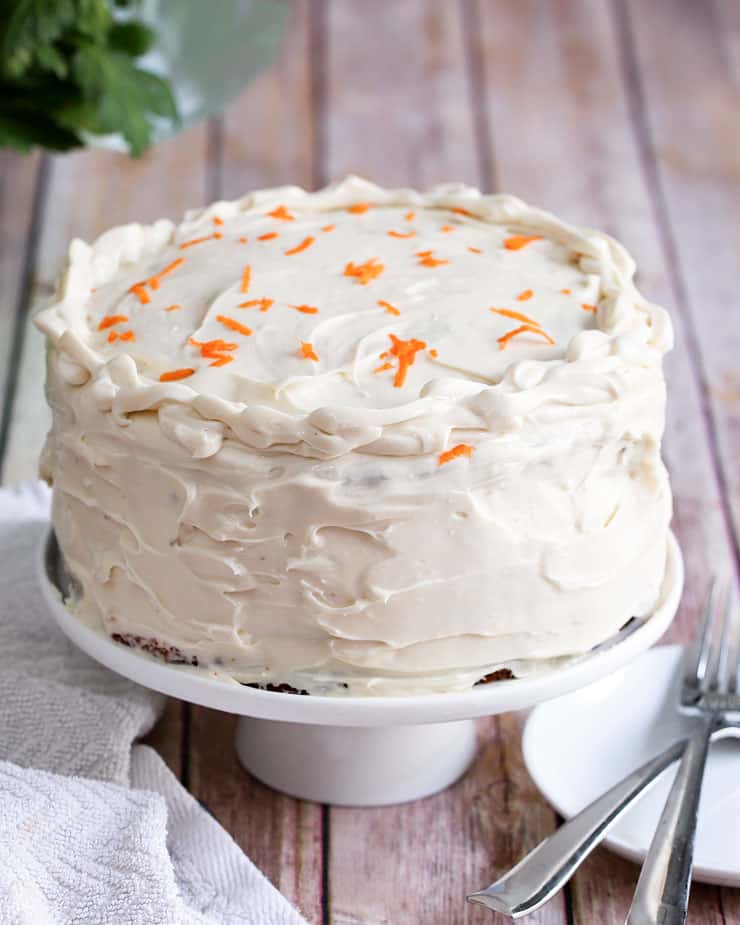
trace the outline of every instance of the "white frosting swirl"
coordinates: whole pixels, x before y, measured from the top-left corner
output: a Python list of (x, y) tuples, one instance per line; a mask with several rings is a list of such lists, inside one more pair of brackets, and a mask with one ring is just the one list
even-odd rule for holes
[[(644, 300), (633, 285), (634, 262), (618, 244), (599, 232), (578, 229), (508, 196), (485, 196), (464, 186), (388, 191), (351, 177), (313, 195), (293, 187), (263, 191), (191, 214), (178, 228), (167, 222), (113, 229), (91, 245), (73, 241), (55, 303), (36, 318), (51, 343), (48, 390), (55, 417), (44, 466), (55, 483), (55, 524), (65, 557), (81, 588), (76, 611), (114, 633), (155, 640), (243, 680), (286, 682), (307, 690), (410, 691), (465, 688), (498, 666), (581, 652), (654, 603), (662, 577), (671, 496), (659, 454), (664, 414), (663, 354), (672, 343), (666, 312)], [(439, 457), (460, 444), (460, 455)]]

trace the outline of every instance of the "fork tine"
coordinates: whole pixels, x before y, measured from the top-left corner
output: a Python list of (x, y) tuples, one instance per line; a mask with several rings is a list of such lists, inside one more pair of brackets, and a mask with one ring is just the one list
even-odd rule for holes
[(719, 647), (714, 660), (714, 670), (710, 679), (710, 687), (721, 693), (727, 693), (729, 684), (730, 652), (731, 645), (730, 640), (730, 634), (733, 622), (733, 616), (732, 597), (729, 582), (725, 582), (722, 589), (724, 601)]
[(734, 640), (726, 649), (724, 672), (725, 691), (730, 694), (736, 694), (738, 689), (738, 670), (740, 666), (740, 629), (738, 625), (738, 612), (736, 599), (734, 593), (734, 584), (728, 584), (726, 601), (727, 621), (734, 626)]
[(694, 656), (686, 667), (685, 678), (686, 683), (697, 688), (703, 688), (709, 665), (711, 650), (711, 629), (716, 609), (715, 603), (718, 589), (718, 580), (715, 576), (710, 587), (705, 604), (701, 629), (696, 641)]

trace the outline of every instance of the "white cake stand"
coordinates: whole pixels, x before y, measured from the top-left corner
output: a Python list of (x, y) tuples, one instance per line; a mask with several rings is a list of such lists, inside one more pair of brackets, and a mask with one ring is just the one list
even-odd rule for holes
[(616, 636), (585, 655), (535, 676), (483, 684), (467, 692), (394, 697), (303, 696), (259, 690), (239, 684), (215, 671), (165, 664), (146, 653), (117, 644), (101, 630), (88, 627), (64, 607), (59, 582), (59, 553), (52, 532), (38, 554), (40, 582), (51, 611), (64, 633), (81, 649), (108, 668), (141, 685), (186, 701), (239, 715), (235, 748), (243, 765), (257, 778), (276, 789), (303, 799), (339, 805), (368, 806), (405, 802), (438, 792), (456, 781), (470, 766), (476, 752), (474, 718), (526, 708), (582, 687), (620, 668), (659, 639), (675, 616), (683, 585), (683, 565), (680, 550), (672, 533), (669, 538), (666, 572), (659, 606), (645, 619), (634, 620)]

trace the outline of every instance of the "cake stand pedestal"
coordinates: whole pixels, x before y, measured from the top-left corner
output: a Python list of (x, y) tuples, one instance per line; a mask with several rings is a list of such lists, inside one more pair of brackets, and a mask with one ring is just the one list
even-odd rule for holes
[(483, 684), (465, 692), (406, 696), (301, 696), (247, 687), (216, 671), (164, 663), (143, 652), (116, 643), (100, 629), (88, 627), (63, 606), (58, 549), (53, 531), (38, 552), (39, 580), (53, 616), (65, 634), (86, 653), (110, 669), (139, 684), (186, 701), (239, 715), (236, 746), (241, 763), (262, 782), (291, 795), (334, 805), (373, 806), (414, 800), (442, 790), (463, 775), (475, 756), (474, 718), (523, 709), (583, 687), (621, 668), (660, 638), (676, 613), (683, 585), (683, 563), (674, 535), (669, 536), (664, 580), (659, 603), (651, 615), (635, 620), (609, 640), (582, 656), (528, 677)]

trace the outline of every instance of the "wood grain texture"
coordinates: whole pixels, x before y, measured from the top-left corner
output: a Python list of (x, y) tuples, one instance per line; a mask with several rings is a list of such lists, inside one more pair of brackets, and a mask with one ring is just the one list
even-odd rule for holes
[[(190, 720), (187, 777), (191, 791), (221, 821), (253, 861), (284, 894), (302, 910), (311, 923), (322, 921), (323, 876), (323, 822), (321, 806), (288, 798), (259, 784), (239, 765), (234, 751), (235, 719), (195, 705), (189, 709)], [(216, 198), (235, 198), (254, 188), (284, 184), (313, 185), (315, 174), (316, 123), (312, 95), (311, 45), (313, 24), (308, 2), (297, 4), (278, 62), (260, 77), (227, 109), (211, 147), (214, 186), (210, 194)]]

